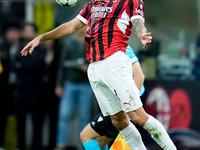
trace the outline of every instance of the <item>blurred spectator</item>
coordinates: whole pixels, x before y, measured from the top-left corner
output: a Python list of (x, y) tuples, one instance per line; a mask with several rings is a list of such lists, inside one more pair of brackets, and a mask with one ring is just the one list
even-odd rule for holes
[(195, 60), (200, 61), (200, 34), (197, 39), (196, 50), (196, 56)]
[(180, 49), (178, 52), (178, 58), (188, 58), (188, 54), (186, 50), (184, 49)]
[(25, 45), (36, 36), (37, 32), (37, 27), (32, 23), (26, 23), (23, 25), (22, 32), (22, 37), (21, 39), (19, 51), (18, 51), (16, 60), (17, 62), (16, 67), (17, 77), (16, 90), (15, 107), (16, 115), (18, 122), (17, 121), (18, 141), (18, 149), (23, 150), (25, 149), (25, 124), (26, 116), (29, 111), (32, 117), (33, 129), (33, 133), (32, 131), (33, 137), (32, 150), (40, 150), (41, 148), (41, 134), (43, 119), (43, 111), (44, 107), (43, 105), (43, 101), (41, 97), (42, 87), (42, 78), (43, 72), (45, 65), (44, 61), (46, 49), (45, 49), (44, 45), (40, 45), (32, 54), (26, 57), (21, 57), (20, 52)]
[(141, 67), (145, 76), (145, 79), (155, 79), (156, 77), (157, 61), (157, 57), (160, 51), (160, 42), (154, 39), (153, 39), (151, 44), (145, 49), (142, 49), (137, 53), (137, 57), (138, 55), (140, 61)]
[(174, 129), (169, 131), (169, 135), (173, 141), (176, 146), (178, 150), (199, 150), (200, 148), (200, 133), (194, 130), (190, 129)]
[(192, 71), (193, 67), (193, 65), (191, 59), (188, 58), (188, 54), (186, 50), (185, 49), (182, 49), (178, 50), (178, 55), (175, 57), (171, 57), (168, 55), (163, 54), (163, 55), (158, 56), (158, 78), (162, 79), (171, 80), (189, 80), (193, 79)]
[(43, 88), (43, 98), (42, 98), (45, 104), (47, 104), (44, 109), (46, 114), (49, 116), (49, 125), (50, 129), (49, 130), (50, 134), (49, 140), (49, 144), (46, 148), (46, 149), (51, 150), (54, 148), (55, 148), (56, 142), (56, 135), (57, 123), (58, 107), (59, 99), (55, 94), (54, 89), (55, 91), (55, 83), (57, 70), (59, 54), (60, 46), (59, 48), (58, 40), (48, 40), (50, 41), (45, 41), (46, 52), (45, 61), (45, 66), (43, 78), (44, 87)]
[(200, 34), (197, 39), (196, 50), (196, 57), (194, 61), (194, 65), (193, 74), (194, 75), (196, 79), (200, 79)]
[(19, 41), (21, 32), (20, 31), (19, 26), (15, 25), (8, 27), (5, 33), (5, 39), (0, 46), (0, 56), (3, 69), (3, 70), (2, 74), (0, 74), (0, 93), (1, 97), (0, 106), (0, 121), (1, 119), (0, 128), (0, 147), (3, 147), (3, 143), (5, 128), (7, 116), (14, 113), (14, 105), (13, 92), (16, 81), (16, 73), (14, 69), (16, 64), (16, 55), (18, 51), (19, 47)]
[(160, 51), (160, 42), (158, 40), (154, 39), (153, 39), (151, 44), (145, 49), (142, 49), (138, 51), (137, 55), (140, 61), (142, 61), (147, 58), (154, 57), (154, 58), (158, 56)]
[[(93, 94), (87, 76), (87, 70), (88, 64), (85, 59), (86, 55), (87, 46), (84, 42), (84, 36), (87, 28), (83, 28), (76, 32), (76, 36), (73, 36), (69, 39), (65, 49), (61, 52), (60, 59), (60, 63), (58, 69), (57, 82), (56, 84), (57, 86), (55, 90), (56, 94), (61, 97), (59, 105), (58, 118), (57, 141), (57, 145), (56, 150), (63, 150), (66, 144), (69, 127), (70, 116), (72, 115), (75, 106), (77, 105), (78, 107), (77, 111), (79, 112), (80, 122), (80, 131), (86, 126), (89, 121), (92, 99)], [(79, 148), (83, 148), (81, 142), (79, 144)], [(70, 129), (73, 130), (75, 129)]]

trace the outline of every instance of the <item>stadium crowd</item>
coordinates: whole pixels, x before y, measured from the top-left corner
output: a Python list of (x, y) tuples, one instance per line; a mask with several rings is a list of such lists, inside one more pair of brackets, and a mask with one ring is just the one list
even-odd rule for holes
[[(86, 71), (89, 63), (85, 60), (86, 50), (86, 46), (84, 42), (84, 31), (80, 31), (72, 35), (66, 39), (67, 44), (63, 44), (63, 41), (57, 40), (47, 41), (43, 43), (30, 55), (26, 57), (21, 57), (20, 52), (24, 46), (36, 36), (38, 31), (37, 26), (33, 23), (27, 23), (11, 22), (5, 29), (0, 36), (0, 150), (10, 149), (21, 150), (25, 150), (29, 149), (34, 150), (64, 150), (82, 150), (83, 148), (80, 139), (75, 146), (69, 143), (72, 131), (77, 129), (79, 133), (100, 110), (97, 106), (86, 75)], [(171, 57), (160, 55), (160, 44), (159, 40), (153, 39), (151, 45), (144, 51), (138, 50), (137, 56), (138, 56), (146, 79), (183, 80), (200, 80), (200, 35), (196, 41), (196, 55), (192, 61), (189, 57), (189, 52), (184, 49), (180, 49)], [(79, 126), (76, 128), (69, 125), (74, 115), (77, 115)], [(48, 142), (44, 144), (44, 127), (47, 128)], [(158, 147), (154, 145), (148, 149), (154, 149), (159, 150)], [(181, 143), (175, 142), (176, 146), (182, 148)], [(31, 121), (27, 123), (27, 116), (31, 116)], [(26, 130), (31, 123), (32, 131)], [(32, 139), (31, 144), (27, 144), (28, 138)], [(48, 124), (44, 126), (47, 115)], [(76, 48), (76, 55), (72, 55)], [(78, 113), (74, 112), (78, 109)], [(31, 138), (29, 135), (31, 131)]]

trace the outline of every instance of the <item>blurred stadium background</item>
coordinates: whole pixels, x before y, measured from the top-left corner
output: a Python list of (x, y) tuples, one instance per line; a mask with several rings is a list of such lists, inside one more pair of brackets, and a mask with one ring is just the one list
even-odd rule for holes
[[(164, 124), (173, 140), (174, 140), (180, 149), (196, 149), (200, 150), (200, 96), (199, 92), (200, 86), (200, 72), (195, 74), (193, 70), (200, 70), (200, 63), (196, 63), (197, 51), (200, 33), (200, 0), (143, 0), (145, 4), (145, 21), (147, 29), (152, 32), (153, 40), (152, 44), (147, 49), (142, 49), (142, 46), (138, 40), (132, 35), (129, 42), (139, 57), (142, 68), (146, 78), (145, 82), (146, 92), (142, 97), (142, 100), (147, 111), (156, 117)], [(34, 22), (37, 26), (39, 30), (39, 34), (43, 33), (68, 21), (76, 16), (84, 5), (89, 1), (87, 0), (80, 0), (80, 3), (74, 7), (71, 8), (59, 6), (54, 0), (0, 0), (0, 43), (2, 42), (2, 38), (8, 26), (13, 23), (13, 24), (25, 21), (28, 22)], [(4, 144), (7, 150), (14, 150), (17, 143), (16, 132), (16, 117), (10, 116), (7, 122), (5, 140)], [(43, 134), (43, 143), (44, 145), (48, 143), (48, 116), (45, 119)], [(26, 140), (27, 145), (30, 145), (31, 137), (31, 125), (29, 117), (28, 115), (27, 118), (28, 126), (27, 124), (28, 137)], [(69, 135), (72, 135), (69, 144), (76, 145), (79, 134), (76, 130)], [(91, 117), (95, 116), (99, 111), (97, 104), (94, 102), (91, 114)], [(78, 119), (76, 115), (70, 119), (72, 119), (70, 127), (77, 127)], [(149, 138), (145, 139), (150, 146), (151, 144)], [(64, 38), (60, 40), (64, 44), (67, 38)], [(160, 149), (155, 146), (154, 150)]]

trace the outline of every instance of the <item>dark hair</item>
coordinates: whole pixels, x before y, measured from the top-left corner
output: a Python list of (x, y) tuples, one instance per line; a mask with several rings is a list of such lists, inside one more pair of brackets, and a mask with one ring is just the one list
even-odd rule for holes
[(30, 22), (27, 22), (22, 24), (22, 29), (21, 27), (22, 31), (26, 26), (29, 26), (33, 27), (34, 31), (37, 33), (38, 32), (38, 28), (37, 27), (34, 23)]
[(18, 30), (20, 30), (20, 28), (15, 26), (9, 26), (6, 28), (6, 32), (11, 29)]
[(14, 22), (9, 22), (6, 26), (4, 30), (5, 31), (7, 32), (10, 28), (11, 29), (20, 30), (20, 25), (18, 23)]

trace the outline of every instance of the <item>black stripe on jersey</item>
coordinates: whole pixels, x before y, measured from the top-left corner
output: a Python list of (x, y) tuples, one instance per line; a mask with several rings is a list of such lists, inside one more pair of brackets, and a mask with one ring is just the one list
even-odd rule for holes
[[(98, 16), (97, 14), (99, 14), (102, 7), (104, 6), (105, 2), (101, 2), (103, 3), (99, 6), (99, 9), (96, 13), (95, 15), (94, 13), (94, 16), (95, 18), (94, 19), (91, 29), (92, 27), (92, 33), (94, 33), (97, 19), (99, 18), (97, 17), (96, 18), (95, 16)], [(97, 2), (93, 2), (96, 3), (98, 4), (98, 1), (95, 1)], [(96, 4), (93, 5), (96, 6)]]
[(92, 39), (92, 44), (93, 50), (92, 55), (93, 61), (91, 62), (95, 62), (96, 60), (96, 49), (94, 39)]
[[(90, 34), (94, 34), (91, 32), (91, 23), (92, 23), (92, 18), (91, 18), (91, 14), (90, 14), (89, 21), (88, 21), (88, 25), (87, 25), (89, 27), (87, 31), (88, 33), (90, 33)], [(87, 8), (87, 11), (88, 11), (88, 8)], [(92, 4), (90, 3), (91, 6)], [(89, 5), (88, 5), (89, 8)], [(91, 11), (91, 10), (90, 10)], [(91, 12), (90, 12), (91, 13)]]
[(128, 3), (130, 11), (131, 18), (133, 16), (133, 12), (134, 6), (133, 0), (129, 0)]
[[(85, 41), (88, 48), (90, 47), (90, 39), (85, 37)], [(89, 61), (91, 61), (91, 58), (89, 56)]]
[[(87, 43), (89, 43), (89, 45), (88, 46), (90, 47), (90, 44), (93, 44), (93, 33), (92, 32), (91, 24), (92, 24), (92, 18), (91, 18), (91, 14), (90, 14), (89, 21), (88, 21), (89, 23), (88, 23), (88, 26), (89, 27), (87, 32), (91, 35), (91, 38), (90, 39), (87, 39)], [(92, 62), (95, 61), (93, 60), (94, 57), (93, 57), (94, 54), (96, 56), (96, 51), (94, 52), (95, 49), (94, 49), (94, 45), (92, 50), (92, 56), (91, 55), (89, 59), (91, 59), (89, 61), (92, 61)], [(90, 3), (90, 5), (92, 5), (92, 2), (94, 2), (94, 1), (90, 1), (89, 3)], [(88, 5), (89, 6), (89, 5)], [(87, 9), (88, 10), (88, 9)], [(91, 12), (90, 12), (91, 13)], [(92, 57), (92, 58), (91, 58)]]
[[(143, 4), (142, 0), (138, 0), (139, 5), (138, 10), (142, 10), (140, 11), (144, 10), (143, 5)], [(141, 15), (140, 12), (139, 15)], [(140, 6), (141, 6), (141, 7), (140, 8)]]
[[(96, 14), (100, 13), (101, 11), (100, 12), (101, 8), (105, 5), (105, 3), (103, 0), (102, 3), (99, 7), (98, 13), (97, 11), (95, 15), (94, 13), (94, 17), (96, 18), (94, 18), (93, 23), (92, 25), (92, 18), (90, 22), (91, 22), (90, 27), (91, 25), (91, 34), (94, 34), (95, 30), (96, 22), (98, 18), (99, 17), (95, 17), (96, 16)], [(92, 57), (93, 57), (93, 61), (96, 61), (96, 49), (94, 44), (93, 46), (94, 43), (94, 39), (93, 39), (92, 40), (93, 52)], [(94, 1), (93, 3), (97, 3), (98, 5), (98, 1)], [(98, 43), (99, 41), (99, 33), (98, 35)], [(102, 46), (101, 48), (103, 48)], [(93, 38), (93, 35), (92, 37)]]
[[(104, 58), (104, 52), (103, 37), (102, 35), (103, 31), (103, 25), (105, 20), (105, 19), (102, 18), (100, 21), (99, 26), (102, 26), (102, 27), (98, 29), (98, 43), (102, 43), (100, 44), (99, 45), (99, 50), (100, 56), (100, 60), (103, 60)], [(100, 5), (103, 7), (105, 4), (105, 2), (102, 2), (103, 5)], [(107, 15), (106, 16), (107, 18)]]
[(86, 9), (82, 15), (85, 19), (86, 17), (87, 16), (89, 7), (91, 4), (89, 3), (86, 8)]
[(125, 0), (120, 0), (120, 1), (117, 6), (114, 13), (112, 18), (110, 20), (108, 27), (108, 47), (110, 47), (113, 37), (113, 31), (115, 20), (118, 19), (118, 16), (120, 12), (123, 7), (125, 2), (127, 1)]
[(143, 4), (141, 0), (138, 0), (139, 5), (139, 9), (141, 4), (142, 5)]

